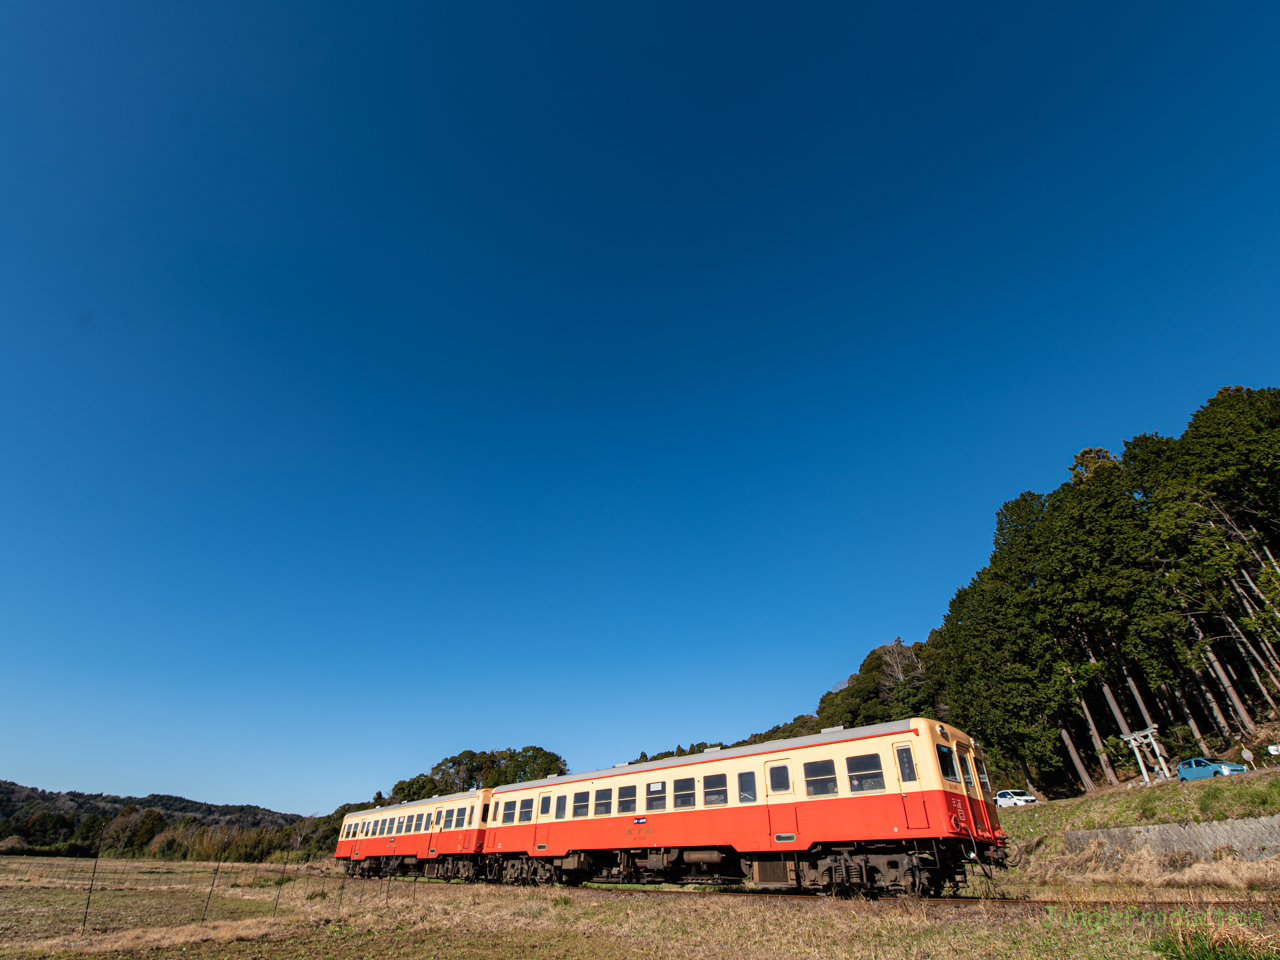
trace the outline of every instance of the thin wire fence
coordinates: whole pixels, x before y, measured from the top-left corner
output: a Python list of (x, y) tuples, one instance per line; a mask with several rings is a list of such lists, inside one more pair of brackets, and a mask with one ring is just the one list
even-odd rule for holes
[(354, 914), (378, 913), (416, 903), (420, 885), (445, 882), (411, 878), (369, 879), (346, 877), (340, 864), (330, 861), (277, 864), (178, 862), (151, 860), (98, 860), (70, 858), (0, 857), (0, 900), (11, 900), (14, 911), (21, 912), (21, 903), (14, 895), (17, 889), (27, 891), (22, 900), (39, 900), (41, 921), (31, 923), (31, 935), (62, 936), (82, 930), (99, 933), (134, 927), (141, 916), (158, 926), (260, 918), (301, 912), (337, 919)]

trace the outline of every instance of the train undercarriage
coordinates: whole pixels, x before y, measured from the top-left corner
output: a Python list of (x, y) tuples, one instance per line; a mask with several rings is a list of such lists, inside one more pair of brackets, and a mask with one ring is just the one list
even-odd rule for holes
[(1003, 848), (949, 840), (909, 843), (856, 843), (816, 845), (805, 852), (741, 854), (729, 848), (609, 850), (576, 851), (564, 857), (541, 858), (524, 855), (479, 854), (420, 859), (413, 856), (380, 857), (346, 862), (347, 875), (363, 877), (420, 877), (431, 879), (537, 885), (552, 884), (575, 886), (586, 883), (747, 885), (764, 889), (819, 892), (839, 896), (940, 896), (965, 886), (973, 869), (987, 874), (1006, 865)]

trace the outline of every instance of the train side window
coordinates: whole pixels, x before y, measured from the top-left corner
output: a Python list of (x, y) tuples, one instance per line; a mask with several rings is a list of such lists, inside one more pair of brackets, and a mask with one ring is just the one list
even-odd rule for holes
[(415, 823), (414, 832), (421, 832), (422, 830), (423, 819), (424, 815), (420, 813), (416, 815)]
[(587, 816), (590, 811), (590, 793), (586, 791), (582, 792), (578, 792), (573, 795), (573, 809), (572, 813), (573, 817), (578, 817)]
[(618, 814), (636, 812), (636, 786), (632, 786), (620, 787), (618, 791)]
[(487, 803), (483, 805), (481, 811), (481, 823), (487, 823), (490, 807), (491, 806)]
[(704, 806), (728, 804), (727, 774), (717, 774), (704, 777), (703, 782), (703, 798)]
[(443, 827), (445, 831), (451, 830), (453, 826), (454, 810), (450, 809), (446, 811)]
[(786, 765), (779, 764), (771, 767), (769, 771), (770, 783), (770, 790), (775, 793), (780, 792), (787, 792), (790, 790), (789, 769)]
[(360, 835), (366, 837), (367, 837), (368, 833), (368, 821), (364, 821), (364, 822), (360, 824)]
[[(940, 769), (943, 777), (949, 781), (959, 782), (960, 778), (956, 768), (954, 753), (950, 747), (937, 743), (936, 750)], [(899, 749), (900, 759), (903, 751)]]
[(595, 790), (595, 807), (594, 812), (596, 816), (610, 815), (612, 811), (612, 788), (606, 788)]
[(532, 821), (533, 817), (534, 799), (532, 798), (520, 799), (519, 816), (519, 822), (528, 822)]
[(863, 792), (885, 790), (885, 783), (881, 758), (879, 754), (870, 754), (846, 758), (846, 765), (849, 778), (849, 787), (851, 792)]
[(386, 835), (389, 831), (390, 818), (381, 820), (379, 827), (379, 835)]
[(405, 826), (406, 817), (403, 816), (398, 819), (395, 831), (396, 835), (402, 834), (406, 832), (404, 828)]
[(917, 781), (917, 774), (913, 758), (912, 749), (908, 746), (901, 746), (896, 749), (896, 754), (898, 762), (901, 780), (904, 783)]
[(503, 806), (502, 824), (506, 824), (515, 822), (516, 810), (516, 801), (506, 801)]
[(821, 760), (804, 763), (803, 769), (806, 785), (806, 796), (812, 796), (836, 795), (838, 791), (834, 760)]
[(965, 784), (969, 787), (974, 787), (974, 779), (971, 770), (968, 758), (962, 755), (960, 757), (960, 765)]
[(754, 772), (744, 772), (738, 774), (738, 781), (739, 803), (755, 803), (757, 798), (756, 789), (756, 781)]
[(991, 793), (991, 787), (985, 763), (983, 759), (975, 756), (974, 761), (977, 771), (978, 777), (984, 791), (989, 794)]
[(683, 778), (673, 781), (673, 808), (693, 807), (696, 803), (695, 778)]
[(666, 809), (666, 781), (662, 782), (648, 783), (646, 791), (646, 810), (649, 811)]
[(458, 808), (455, 823), (455, 827), (458, 829), (462, 829), (466, 823), (467, 810), (464, 806), (463, 808)]
[(551, 802), (551, 798), (550, 794), (546, 794), (541, 799), (539, 810), (539, 816), (547, 816), (550, 812)]
[(567, 795), (560, 795), (556, 797), (555, 812), (555, 819), (564, 819), (566, 815)]
[(435, 817), (435, 824), (438, 829), (440, 827), (444, 811), (442, 807), (441, 809), (437, 809)]

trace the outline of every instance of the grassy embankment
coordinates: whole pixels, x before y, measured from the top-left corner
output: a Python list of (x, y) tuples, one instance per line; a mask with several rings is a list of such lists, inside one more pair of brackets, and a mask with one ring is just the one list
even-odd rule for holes
[(112, 864), (94, 895), (87, 932), (81, 933), (86, 877), (67, 869), (52, 872), (49, 861), (0, 859), (0, 959), (110, 955), (128, 960), (351, 960), (388, 955), (425, 960), (556, 958), (560, 960), (643, 960), (677, 957), (746, 960), (822, 956), (833, 960), (958, 958), (1070, 957), (1103, 960), (1179, 955), (1175, 939), (1227, 941), (1241, 958), (1280, 957), (1266, 950), (1280, 929), (1276, 908), (1266, 904), (1217, 908), (1187, 904), (1160, 912), (1136, 903), (1129, 909), (1112, 905), (960, 907), (907, 902), (800, 901), (674, 893), (663, 895), (580, 889), (344, 880), (331, 870), (313, 869), (278, 885), (280, 874), (224, 866), (209, 904), (209, 922), (198, 923), (213, 876), (213, 864)]
[(1084, 796), (1000, 811), (1003, 827), (1013, 840), (1010, 873), (998, 876), (997, 885), (1004, 895), (1049, 897), (1148, 896), (1162, 890), (1164, 896), (1214, 895), (1214, 891), (1232, 891), (1232, 896), (1272, 896), (1280, 887), (1280, 858), (1250, 862), (1237, 860), (1227, 849), (1211, 860), (1199, 860), (1188, 855), (1158, 855), (1145, 848), (1123, 856), (1106, 853), (1097, 847), (1073, 855), (1065, 851), (1064, 830), (1099, 829), (1166, 823), (1194, 823), (1280, 814), (1280, 771), (1265, 770), (1254, 773), (1185, 783), (1167, 782), (1136, 789), (1119, 788)]
[(1155, 823), (1192, 823), (1280, 814), (1280, 771), (1266, 769), (1254, 773), (1181, 783), (1166, 781), (1135, 789), (1115, 789), (1018, 808), (1001, 809), (1000, 817), (1004, 830), (1018, 842), (1048, 835), (1060, 837), (1064, 830), (1093, 829), (1137, 826)]

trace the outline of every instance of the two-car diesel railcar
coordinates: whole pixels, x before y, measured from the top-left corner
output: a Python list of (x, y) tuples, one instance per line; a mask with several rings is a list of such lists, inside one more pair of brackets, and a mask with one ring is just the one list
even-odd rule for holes
[(815, 735), (568, 775), (363, 811), (346, 817), (336, 853), (351, 873), (544, 883), (618, 882), (749, 883), (759, 886), (908, 894), (935, 893), (965, 883), (966, 865), (1003, 866), (1004, 841), (981, 749), (961, 731), (933, 720), (914, 719), (857, 728), (834, 728)]

